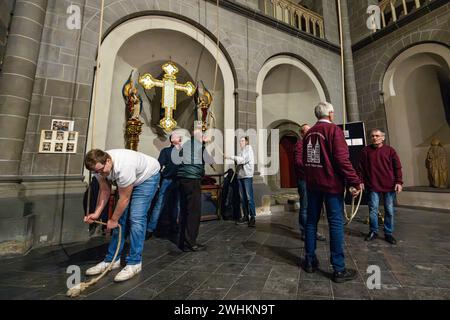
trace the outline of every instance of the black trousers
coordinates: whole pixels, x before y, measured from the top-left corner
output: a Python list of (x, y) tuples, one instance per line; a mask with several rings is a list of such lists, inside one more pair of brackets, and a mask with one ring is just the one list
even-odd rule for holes
[(180, 178), (179, 181), (180, 203), (180, 237), (178, 246), (182, 249), (187, 245), (192, 246), (196, 245), (196, 241), (199, 231), (201, 215), (201, 179), (186, 179)]

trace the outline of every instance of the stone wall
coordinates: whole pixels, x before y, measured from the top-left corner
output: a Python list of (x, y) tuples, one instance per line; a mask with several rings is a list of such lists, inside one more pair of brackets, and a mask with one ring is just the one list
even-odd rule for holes
[[(88, 237), (87, 228), (82, 222), (81, 198), (85, 187), (81, 180), (89, 120), (98, 42), (100, 0), (46, 0), (46, 10), (42, 10), (42, 37), (35, 43), (36, 53), (35, 75), (30, 78), (30, 101), (27, 100), (27, 113), (22, 115), (26, 129), (23, 149), (17, 150), (22, 154), (18, 173), (22, 183), (0, 183), (0, 235), (0, 242), (20, 248), (16, 251), (24, 253), (29, 247), (83, 240)], [(215, 2), (192, 0), (106, 0), (103, 33), (130, 15), (145, 12), (166, 15), (168, 19), (183, 19), (215, 35), (219, 34), (220, 41), (231, 61), (236, 77), (236, 92), (237, 102), (236, 127), (244, 129), (256, 128), (256, 84), (258, 75), (265, 62), (273, 56), (281, 54), (297, 56), (316, 70), (332, 103), (340, 110), (341, 102), (339, 55), (333, 45), (315, 45), (311, 39), (304, 39), (293, 33), (288, 33), (228, 9), (220, 8), (218, 21)], [(39, 154), (38, 148), (41, 129), (50, 129), (51, 119), (75, 120), (75, 130), (79, 132), (77, 154), (71, 155)], [(324, 15), (334, 17), (325, 21), (326, 36), (329, 42), (338, 44), (336, 12), (332, 5), (323, 7)], [(68, 6), (79, 5), (81, 12), (81, 29), (70, 30), (67, 26)], [(257, 1), (235, 1), (254, 10), (258, 10)], [(97, 117), (101, 116), (101, 106), (97, 106)], [(24, 0), (20, 4), (33, 5)]]
[(354, 52), (354, 57), (356, 81), (358, 96), (358, 103), (360, 112), (361, 120), (366, 123), (366, 128), (378, 127), (386, 130), (386, 118), (383, 100), (379, 98), (383, 88), (383, 78), (390, 63), (396, 56), (406, 49), (415, 45), (426, 42), (435, 42), (450, 46), (450, 2), (434, 11), (408, 24), (378, 40)]
[(367, 14), (367, 9), (369, 5), (374, 5), (378, 4), (378, 0), (347, 0), (348, 4), (348, 14), (349, 18), (351, 35), (352, 43), (354, 44), (363, 39), (371, 34), (371, 30), (367, 29), (367, 19), (369, 18), (369, 14)]
[[(100, 1), (88, 0), (82, 9), (83, 23), (82, 30), (68, 30), (66, 26), (67, 15), (66, 10), (71, 3), (83, 3), (85, 1), (49, 0), (40, 52), (26, 139), (21, 168), (21, 175), (80, 175), (82, 171), (82, 160), (87, 133), (88, 119), (98, 37)], [(239, 109), (237, 117), (237, 126), (241, 128), (256, 128), (256, 81), (259, 71), (266, 60), (276, 54), (289, 53), (298, 55), (316, 67), (320, 77), (324, 79), (327, 90), (333, 103), (340, 109), (340, 89), (339, 84), (340, 74), (338, 54), (245, 17), (222, 8), (219, 10), (220, 40), (232, 59), (237, 76), (238, 84)], [(104, 32), (119, 20), (131, 14), (149, 10), (174, 13), (198, 23), (217, 35), (217, 9), (213, 3), (193, 0), (181, 1), (149, 0), (133, 0), (127, 1), (107, 0), (104, 15)], [(40, 131), (49, 128), (50, 121), (55, 118), (75, 120), (75, 130), (80, 132), (77, 154), (68, 156), (37, 154)], [(249, 7), (254, 7), (258, 1), (244, 1)], [(332, 7), (327, 7), (325, 11), (331, 14)]]

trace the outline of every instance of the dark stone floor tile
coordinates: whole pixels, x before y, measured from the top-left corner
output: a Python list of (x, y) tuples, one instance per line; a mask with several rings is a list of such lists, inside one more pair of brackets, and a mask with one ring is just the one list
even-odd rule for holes
[(265, 284), (263, 291), (264, 293), (269, 292), (276, 294), (285, 295), (291, 295), (296, 296), (298, 291), (298, 280), (296, 279), (291, 279), (287, 278), (289, 279), (280, 279), (274, 280), (268, 279)]
[(398, 285), (387, 285), (385, 284), (381, 286), (381, 289), (373, 289), (369, 290), (369, 293), (373, 300), (408, 300), (409, 296), (406, 288), (404, 288)]
[(262, 294), (262, 291), (246, 290), (240, 290), (236, 288), (233, 287), (224, 298), (224, 300), (259, 300)]
[(300, 294), (297, 296), (297, 300), (333, 300), (331, 296), (320, 296), (308, 295)]
[(195, 289), (194, 287), (185, 285), (178, 285), (174, 286), (170, 286), (157, 295), (152, 299), (156, 300), (185, 300), (192, 294)]
[(339, 298), (350, 299), (370, 299), (370, 295), (367, 288), (365, 284), (359, 283), (347, 282), (345, 283), (332, 283), (333, 298), (337, 299)]
[(332, 293), (331, 284), (329, 280), (322, 281), (308, 280), (304, 280), (299, 283), (298, 294), (298, 295), (305, 296), (315, 296), (328, 297), (332, 297)]
[(236, 263), (224, 263), (213, 273), (218, 274), (232, 274), (237, 275), (241, 274), (244, 269), (247, 265), (246, 264)]
[(443, 289), (424, 287), (405, 287), (405, 290), (411, 300), (449, 300), (450, 298), (450, 290), (448, 289)]
[(296, 300), (297, 296), (296, 294), (286, 294), (271, 292), (262, 292), (259, 298), (261, 299), (259, 300)]
[(265, 265), (255, 264), (249, 263), (251, 264), (248, 264), (244, 270), (243, 269), (242, 275), (247, 276), (258, 277), (266, 279), (269, 275), (272, 269), (272, 265)]

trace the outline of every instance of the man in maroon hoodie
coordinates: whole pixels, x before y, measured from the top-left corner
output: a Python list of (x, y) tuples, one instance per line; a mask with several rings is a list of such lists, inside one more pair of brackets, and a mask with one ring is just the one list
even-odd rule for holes
[(315, 253), (316, 247), (316, 240), (317, 224), (324, 201), (325, 203), (329, 226), (331, 262), (334, 270), (332, 281), (339, 283), (352, 280), (356, 277), (356, 271), (345, 267), (344, 246), (344, 201), (343, 196), (345, 185), (349, 186), (354, 197), (358, 195), (362, 187), (361, 182), (349, 159), (349, 152), (342, 129), (332, 123), (334, 116), (334, 108), (330, 103), (321, 102), (315, 107), (315, 112), (318, 122), (309, 130), (304, 139), (303, 158), (308, 197), (308, 203), (305, 248), (305, 271), (309, 273), (315, 272), (318, 268), (319, 263)]
[(402, 168), (400, 160), (395, 150), (391, 147), (384, 144), (386, 134), (379, 129), (373, 129), (370, 136), (372, 144), (363, 149), (361, 155), (359, 168), (359, 172), (364, 184), (364, 188), (369, 191), (370, 232), (364, 240), (371, 241), (377, 238), (378, 230), (378, 213), (380, 197), (384, 198), (385, 217), (384, 226), (384, 230), (385, 240), (392, 244), (396, 244), (396, 240), (392, 235), (394, 228), (394, 202), (396, 194), (402, 192)]
[[(305, 242), (305, 229), (307, 217), (307, 191), (305, 177), (304, 173), (303, 156), (303, 139), (311, 127), (307, 124), (303, 124), (300, 128), (300, 138), (297, 142), (294, 149), (294, 166), (296, 174), (297, 182), (297, 186), (300, 199), (299, 220), (299, 227), (301, 235), (301, 240)], [(324, 241), (327, 239), (317, 231), (316, 239), (320, 241)]]

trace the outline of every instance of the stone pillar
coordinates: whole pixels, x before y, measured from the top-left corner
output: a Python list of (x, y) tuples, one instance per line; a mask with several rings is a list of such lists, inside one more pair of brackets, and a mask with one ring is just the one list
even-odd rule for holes
[(0, 75), (0, 151), (0, 176), (14, 176), (19, 174), (20, 163), (24, 142), (37, 64), (39, 55), (39, 51), (44, 23), (46, 14), (47, 0), (17, 0), (15, 6), (4, 60), (3, 69)]
[(348, 11), (347, 0), (341, 0), (341, 5), (343, 40), (344, 52), (345, 60), (344, 64), (345, 68), (346, 99), (347, 113), (347, 118), (348, 122), (360, 121), (359, 113), (356, 85), (354, 66), (353, 60), (352, 43), (349, 24), (349, 18)]

